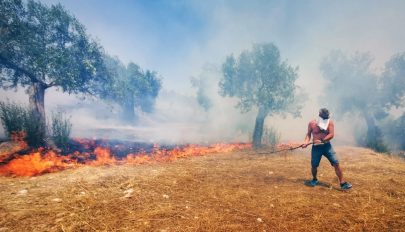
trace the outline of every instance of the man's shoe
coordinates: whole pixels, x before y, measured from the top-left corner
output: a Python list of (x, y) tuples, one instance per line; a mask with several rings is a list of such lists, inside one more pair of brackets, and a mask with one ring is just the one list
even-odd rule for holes
[(353, 187), (352, 186), (349, 182), (345, 182), (341, 184), (341, 189), (343, 190), (347, 190)]
[(318, 184), (318, 180), (317, 179), (313, 179), (309, 182), (309, 186), (314, 187)]

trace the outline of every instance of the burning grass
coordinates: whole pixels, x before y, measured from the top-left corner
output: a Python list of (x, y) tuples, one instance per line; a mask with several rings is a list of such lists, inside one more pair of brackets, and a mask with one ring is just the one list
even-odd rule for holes
[(364, 149), (347, 147), (341, 147), (336, 149), (341, 158), (341, 162), (348, 180), (352, 182), (354, 188), (347, 192), (339, 191), (336, 177), (332, 169), (325, 159), (320, 163), (319, 178), (322, 184), (314, 188), (308, 187), (303, 183), (310, 177), (309, 168), (309, 150), (271, 155), (258, 155), (255, 151), (249, 150), (211, 156), (202, 156), (162, 163), (158, 162), (141, 165), (88, 166), (34, 177), (0, 177), (0, 231), (404, 231), (405, 225), (405, 162)]
[(30, 151), (25, 154), (15, 154), (16, 148), (20, 149), (19, 142), (15, 142), (4, 149), (0, 150), (0, 175), (13, 176), (32, 176), (49, 173), (71, 168), (75, 168), (83, 166), (100, 166), (104, 165), (141, 164), (159, 162), (167, 162), (191, 156), (199, 156), (223, 152), (228, 152), (251, 147), (251, 144), (243, 144), (239, 143), (231, 144), (216, 144), (208, 146), (192, 145), (159, 147), (158, 145), (130, 143), (121, 143), (112, 145), (110, 141), (105, 141), (101, 142), (96, 140), (77, 139), (76, 144), (73, 148), (77, 149), (71, 153), (63, 154), (54, 150), (49, 150), (41, 148)]

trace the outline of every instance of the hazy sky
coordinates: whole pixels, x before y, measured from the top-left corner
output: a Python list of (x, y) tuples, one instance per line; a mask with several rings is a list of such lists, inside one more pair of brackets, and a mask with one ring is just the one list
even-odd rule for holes
[(252, 43), (273, 42), (280, 48), (282, 56), (294, 65), (300, 66), (301, 83), (314, 80), (314, 76), (319, 76), (319, 60), (333, 49), (341, 49), (345, 51), (370, 51), (376, 58), (376, 66), (383, 64), (393, 53), (405, 51), (405, 1), (382, 1), (364, 0), (348, 1), (302, 0), (280, 1), (211, 0), (206, 1), (178, 0), (121, 0), (117, 1), (97, 0), (45, 0), (46, 4), (60, 2), (86, 26), (89, 33), (101, 43), (110, 54), (115, 55), (125, 62), (134, 61), (143, 67), (157, 70), (164, 78), (164, 84), (166, 88), (186, 91), (190, 86), (189, 76), (198, 75), (205, 62), (219, 64), (231, 53), (237, 53), (244, 49), (250, 48)]

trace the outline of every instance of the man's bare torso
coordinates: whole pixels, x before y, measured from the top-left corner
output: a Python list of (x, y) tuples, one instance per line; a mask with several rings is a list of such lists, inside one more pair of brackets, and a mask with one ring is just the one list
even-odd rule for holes
[(310, 128), (307, 128), (311, 131), (313, 139), (313, 142), (318, 141), (316, 140), (320, 141), (326, 137), (329, 133), (331, 125), (332, 126), (333, 126), (333, 122), (331, 119), (328, 126), (328, 128), (326, 131), (322, 131), (317, 125), (317, 124), (316, 120), (312, 120), (309, 124), (308, 127)]

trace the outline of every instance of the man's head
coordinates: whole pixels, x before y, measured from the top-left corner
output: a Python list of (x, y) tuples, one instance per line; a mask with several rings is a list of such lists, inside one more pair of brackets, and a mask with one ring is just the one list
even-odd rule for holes
[(319, 116), (323, 119), (329, 119), (329, 110), (325, 108), (321, 108), (319, 111)]

